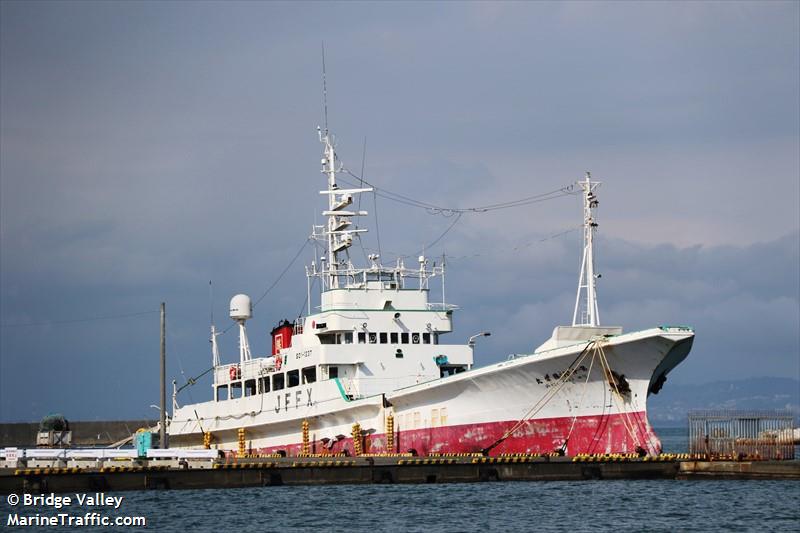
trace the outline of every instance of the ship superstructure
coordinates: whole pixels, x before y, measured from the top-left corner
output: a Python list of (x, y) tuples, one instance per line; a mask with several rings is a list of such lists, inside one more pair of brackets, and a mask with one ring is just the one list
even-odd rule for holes
[[(326, 254), (306, 267), (309, 314), (293, 322), (283, 321), (272, 332), (272, 355), (252, 357), (244, 323), (253, 315), (249, 297), (237, 295), (231, 300), (231, 318), (239, 324), (240, 361), (229, 364), (220, 363), (216, 331), (212, 325), (213, 397), (210, 401), (178, 407), (176, 398), (169, 428), (171, 446), (212, 447), (231, 453), (386, 453), (409, 452), (416, 454), (474, 452), (491, 453), (659, 453), (660, 444), (646, 418), (646, 398), (662, 386), (668, 372), (689, 354), (694, 332), (686, 327), (660, 327), (623, 335), (622, 328), (599, 326), (592, 238), (596, 229), (597, 185), (588, 173), (579, 183), (584, 207), (584, 248), (573, 325), (556, 327), (551, 338), (533, 352), (481, 368), (473, 368), (473, 338), (465, 344), (447, 344), (456, 307), (430, 296), (429, 280), (445, 276), (445, 266), (422, 256), (409, 268), (400, 260), (386, 267), (376, 253), (368, 256), (369, 265), (355, 267), (349, 252), (357, 234), (366, 230), (353, 222), (368, 213), (354, 208), (354, 198), (372, 188), (340, 188), (336, 173), (341, 170), (332, 136), (327, 128), (318, 130), (323, 149), (322, 168), (328, 187), (319, 193), (326, 197), (325, 224), (313, 227), (312, 238), (324, 244)], [(321, 294), (318, 310), (313, 313), (311, 289), (314, 280), (320, 282)]]

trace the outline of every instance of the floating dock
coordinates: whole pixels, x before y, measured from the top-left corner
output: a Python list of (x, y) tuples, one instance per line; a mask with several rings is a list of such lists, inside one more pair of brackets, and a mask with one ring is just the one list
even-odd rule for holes
[(148, 461), (142, 464), (115, 465), (96, 467), (44, 467), (0, 469), (0, 494), (18, 493), (81, 492), (168, 489), (196, 489), (291, 485), (482, 482), (491, 481), (564, 481), (638, 479), (800, 479), (800, 461), (702, 461), (668, 456), (637, 458), (610, 456), (591, 456), (574, 458), (529, 456), (489, 457), (384, 457), (253, 458), (232, 460), (194, 461)]

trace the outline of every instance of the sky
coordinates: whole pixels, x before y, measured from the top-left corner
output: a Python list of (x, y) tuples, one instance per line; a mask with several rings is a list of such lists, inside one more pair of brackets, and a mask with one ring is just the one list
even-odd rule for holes
[[(159, 304), (166, 301), (168, 376), (181, 384), (210, 368), (209, 323), (228, 328), (227, 303), (239, 291), (261, 298), (247, 327), (254, 356), (268, 353), (271, 326), (306, 312), (304, 266), (314, 257), (306, 240), (323, 207), (318, 126), (323, 123), (321, 50), (324, 42), (329, 125), (346, 168), (382, 189), (437, 205), (464, 208), (514, 200), (567, 187), (589, 171), (600, 182), (596, 252), (600, 323), (635, 330), (662, 324), (689, 324), (697, 330), (693, 351), (666, 382), (689, 384), (760, 376), (800, 377), (800, 3), (796, 2), (122, 2), (3, 2), (0, 11), (0, 421), (33, 421), (56, 411), (75, 421), (157, 417), (159, 366)], [(460, 306), (449, 342), (462, 343), (479, 330), (493, 332), (476, 346), (476, 364), (483, 365), (532, 350), (548, 338), (554, 326), (570, 324), (582, 253), (580, 197), (571, 195), (512, 209), (466, 214), (456, 219), (369, 195), (362, 196), (369, 231), (352, 251), (356, 260), (379, 249), (385, 264), (405, 255), (412, 264), (418, 251), (447, 258), (446, 299)], [(208, 376), (180, 395), (180, 403), (211, 399)], [(234, 328), (220, 338), (223, 362), (239, 357)]]

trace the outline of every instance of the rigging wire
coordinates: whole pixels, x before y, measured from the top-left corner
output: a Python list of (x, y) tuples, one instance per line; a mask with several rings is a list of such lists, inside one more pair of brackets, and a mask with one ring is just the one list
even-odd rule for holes
[[(311, 239), (307, 238), (287, 266), (282, 271), (276, 279), (252, 305), (254, 309), (263, 299), (281, 280), (288, 271), (294, 264)], [(218, 334), (223, 335), (236, 325), (235, 321)]]
[[(365, 171), (366, 147), (367, 139), (365, 135), (364, 139), (362, 151), (362, 159), (361, 170), (359, 180), (359, 188), (363, 188), (363, 178)], [(361, 206), (361, 196), (359, 193), (358, 198), (358, 209), (360, 212)]]
[(300, 255), (307, 245), (310, 239), (307, 238), (289, 263), (283, 270), (278, 277), (265, 291), (253, 304), (254, 309), (263, 299), (280, 281), (287, 272), (292, 266)]
[[(303, 300), (303, 304), (298, 314), (297, 315), (298, 317), (302, 317), (303, 313), (306, 309), (307, 303), (308, 305), (307, 297), (304, 296)], [(311, 283), (309, 289), (313, 290), (316, 284), (318, 278), (314, 278)]]
[[(186, 376), (182, 362), (180, 351), (177, 351), (176, 353), (180, 374), (183, 379), (186, 379)], [(173, 337), (170, 328), (166, 328), (166, 340), (170, 345), (174, 344), (171, 341)], [(187, 391), (189, 398), (192, 403), (195, 403), (191, 394), (191, 390)], [(192, 381), (191, 376), (188, 381)]]
[(380, 236), (378, 216), (377, 203), (377, 196), (374, 190), (373, 192), (374, 208), (375, 219), (376, 231), (376, 235), (378, 250), (378, 254), (381, 255), (381, 247)]
[[(376, 186), (343, 166), (342, 170), (352, 177), (359, 180), (361, 184), (365, 184), (374, 189), (374, 194), (383, 198), (413, 207), (424, 209), (430, 214), (437, 214), (449, 217), (457, 214), (470, 212), (479, 213), (528, 205), (568, 195), (574, 195), (574, 183), (551, 191), (514, 200), (479, 206), (461, 208), (445, 207), (414, 199)], [(353, 185), (345, 180), (340, 181)]]
[[(501, 251), (514, 252), (519, 252), (525, 248), (560, 237), (583, 228), (583, 225), (576, 225), (576, 226), (548, 235), (539, 239), (526, 241), (508, 248), (502, 248)], [(447, 259), (451, 261), (459, 261), (472, 258), (485, 256), (488, 254), (476, 253), (465, 255), (448, 255)], [(409, 254), (405, 254), (389, 250), (386, 252), (398, 258), (408, 258), (413, 256)], [(365, 247), (365, 252), (377, 251), (375, 248)]]
[(544, 242), (567, 234), (577, 230), (583, 228), (583, 225), (581, 224), (559, 232), (547, 236), (540, 239), (526, 242), (518, 245), (513, 248), (514, 251), (518, 251), (523, 248), (528, 247), (534, 244)]
[(460, 220), (464, 212), (458, 213), (453, 221), (442, 234), (420, 251), (421, 254), (426, 249), (430, 249), (445, 237), (453, 228)]
[[(367, 139), (365, 135), (362, 150), (362, 160), (360, 176), (363, 176), (365, 172), (366, 148)], [(369, 260), (368, 255), (364, 246), (360, 233), (355, 233), (356, 238), (357, 238), (364, 257), (365, 265)], [(361, 211), (361, 207), (362, 195), (359, 193), (358, 198), (357, 211)], [(363, 188), (363, 178), (359, 178), (359, 188)], [(377, 221), (377, 208), (375, 209), (376, 225), (376, 230), (378, 230)], [(358, 230), (358, 225), (355, 226)], [(377, 247), (380, 251), (380, 246)]]

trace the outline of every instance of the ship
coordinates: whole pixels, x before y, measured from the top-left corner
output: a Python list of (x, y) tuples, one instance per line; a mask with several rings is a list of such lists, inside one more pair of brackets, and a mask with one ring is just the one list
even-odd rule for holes
[[(230, 316), (239, 330), (239, 361), (221, 363), (216, 328), (211, 324), (212, 398), (207, 401), (179, 406), (174, 387), (172, 414), (168, 422), (169, 446), (218, 449), (224, 454), (285, 456), (403, 454), (422, 456), (449, 454), (553, 454), (571, 456), (586, 454), (660, 454), (661, 444), (647, 417), (647, 396), (658, 393), (671, 370), (688, 356), (695, 334), (691, 327), (662, 325), (639, 331), (599, 325), (593, 243), (597, 229), (598, 185), (589, 172), (573, 186), (583, 203), (583, 251), (572, 325), (554, 327), (551, 337), (529, 353), (512, 355), (480, 368), (472, 362), (476, 340), (490, 332), (482, 332), (463, 343), (449, 343), (458, 307), (444, 300), (445, 264), (421, 255), (408, 267), (402, 258), (387, 267), (378, 254), (370, 254), (366, 265), (356, 267), (348, 252), (358, 234), (368, 230), (354, 221), (368, 213), (355, 208), (357, 195), (373, 192), (373, 187), (346, 185), (328, 124), (317, 131), (323, 148), (322, 170), (328, 186), (319, 193), (327, 199), (323, 225), (314, 225), (311, 238), (321, 242), (326, 253), (306, 266), (307, 314), (293, 321), (283, 320), (272, 330), (272, 354), (253, 357), (245, 323), (254, 313), (250, 297), (239, 293), (230, 300)], [(312, 283), (319, 282), (319, 305), (312, 308)], [(431, 281), (441, 277), (442, 295), (431, 293)]]

